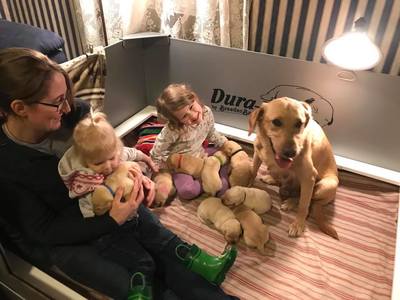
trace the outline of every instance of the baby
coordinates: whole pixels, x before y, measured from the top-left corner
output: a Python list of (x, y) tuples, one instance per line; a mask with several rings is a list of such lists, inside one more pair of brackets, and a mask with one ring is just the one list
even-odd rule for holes
[[(112, 126), (107, 120), (104, 113), (91, 113), (89, 116), (78, 123), (74, 129), (73, 138), (73, 146), (67, 150), (59, 162), (58, 169), (60, 175), (68, 189), (70, 198), (79, 198), (79, 204), (81, 212), (84, 217), (93, 217), (96, 213), (100, 214), (104, 213), (104, 207), (95, 209), (92, 202), (93, 193), (96, 188), (101, 185), (105, 185), (104, 181), (119, 167), (122, 161), (142, 161), (149, 165), (154, 171), (158, 171), (158, 169), (150, 158), (139, 150), (123, 146), (122, 142), (117, 136)], [(144, 180), (151, 180), (143, 175), (139, 165), (130, 163), (130, 172), (129, 176), (142, 176)], [(115, 192), (110, 190), (110, 193)]]

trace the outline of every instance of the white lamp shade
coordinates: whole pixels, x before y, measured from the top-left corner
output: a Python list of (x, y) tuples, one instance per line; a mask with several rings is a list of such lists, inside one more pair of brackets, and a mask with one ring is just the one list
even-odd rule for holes
[(382, 56), (382, 55), (379, 49), (369, 38), (365, 32), (354, 31), (354, 32), (347, 33), (340, 37), (328, 40), (323, 49), (323, 56), (327, 61), (344, 69), (351, 70), (367, 70), (376, 66), (379, 62)]

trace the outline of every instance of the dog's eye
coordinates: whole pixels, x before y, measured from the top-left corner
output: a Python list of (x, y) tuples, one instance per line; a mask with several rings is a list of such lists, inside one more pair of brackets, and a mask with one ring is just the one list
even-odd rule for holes
[(272, 124), (277, 127), (281, 127), (282, 125), (282, 121), (278, 119), (274, 119), (273, 121), (272, 119)]
[(303, 123), (299, 120), (299, 122), (298, 120), (295, 124), (295, 128), (299, 129), (299, 127), (300, 129)]

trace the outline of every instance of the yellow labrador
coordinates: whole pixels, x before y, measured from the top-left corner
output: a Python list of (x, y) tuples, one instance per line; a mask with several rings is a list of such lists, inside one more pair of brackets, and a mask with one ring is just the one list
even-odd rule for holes
[(262, 162), (267, 165), (272, 179), (280, 186), (280, 194), (283, 201), (281, 208), (285, 210), (291, 209), (296, 205), (295, 198), (299, 196), (298, 211), (295, 221), (289, 227), (289, 236), (296, 237), (303, 233), (305, 225), (305, 220), (309, 212), (310, 203), (313, 199), (313, 215), (321, 231), (337, 239), (338, 236), (334, 228), (327, 224), (323, 212), (323, 206), (334, 200), (338, 183), (338, 172), (331, 146), (321, 127), (313, 120), (310, 105), (290, 98), (282, 97), (263, 104), (249, 115), (249, 135), (257, 127), (256, 138), (254, 145), (253, 180)]
[(234, 209), (234, 213), (236, 217), (239, 221), (242, 227), (243, 231), (243, 239), (245, 243), (248, 247), (257, 249), (261, 255), (267, 255), (268, 251), (267, 244), (269, 240), (269, 226), (264, 224), (260, 216), (252, 210), (244, 205), (240, 205)]
[(234, 207), (238, 206), (242, 204), (247, 207), (251, 209), (256, 213), (260, 215), (264, 214), (271, 209), (272, 205), (272, 200), (269, 194), (265, 191), (260, 189), (247, 187), (238, 186), (234, 186), (227, 190), (222, 196), (222, 200), (224, 204), (230, 207)]
[(240, 223), (235, 216), (232, 210), (223, 204), (222, 203), (221, 199), (214, 197), (210, 197), (203, 200), (198, 207), (197, 214), (200, 220), (204, 223), (208, 225), (213, 225), (218, 231), (224, 235), (224, 237), (228, 243), (236, 243), (239, 239), (242, 233), (242, 231)]

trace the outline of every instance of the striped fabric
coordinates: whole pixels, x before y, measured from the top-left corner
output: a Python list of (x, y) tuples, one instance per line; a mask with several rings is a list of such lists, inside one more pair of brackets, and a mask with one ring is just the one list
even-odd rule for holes
[(3, 18), (14, 22), (27, 24), (52, 31), (58, 33), (65, 41), (65, 49), (64, 49), (67, 59), (71, 59), (84, 53), (82, 39), (78, 29), (77, 18), (75, 12), (74, 1), (68, 0), (0, 0), (0, 13)]
[(91, 105), (94, 111), (102, 111), (104, 106), (105, 84), (106, 67), (104, 51), (98, 48), (97, 53), (87, 55), (85, 54), (61, 64), (61, 67), (66, 70), (73, 84), (73, 92), (75, 96), (84, 100), (88, 101)]
[(368, 26), (368, 34), (380, 48), (383, 54), (383, 58), (380, 64), (373, 71), (394, 75), (400, 75), (400, 0), (263, 0), (253, 0), (250, 14), (249, 43), (249, 49), (254, 51), (317, 62), (325, 62), (321, 53), (324, 42), (333, 37), (337, 37), (344, 32), (352, 29), (354, 21), (363, 16)]
[[(294, 220), (295, 212), (281, 212), (276, 189), (257, 181), (257, 187), (266, 189), (273, 196), (273, 209), (263, 216), (264, 223), (271, 225), (269, 247), (271, 256), (262, 256), (240, 244), (238, 258), (222, 286), (226, 292), (236, 295), (242, 300), (275, 299), (305, 299), (309, 300), (332, 299), (390, 299), (391, 292), (394, 260), (396, 224), (399, 194), (398, 187), (346, 172), (340, 172), (340, 184), (335, 203), (326, 207), (326, 211), (339, 235), (339, 241), (333, 239), (319, 231), (313, 219), (309, 218), (304, 236), (295, 239), (287, 236), (288, 225)], [(155, 210), (164, 224), (186, 241), (194, 243), (215, 255), (223, 251), (225, 244), (222, 235), (201, 223), (196, 216), (198, 200), (188, 202), (175, 199), (169, 207), (160, 208)]]
[(153, 119), (140, 126), (138, 133), (139, 136), (136, 145), (135, 143), (135, 148), (139, 150), (140, 150), (147, 155), (150, 155), (150, 152), (153, 147), (158, 134), (159, 134), (164, 126), (164, 125), (160, 123), (155, 119), (157, 118), (153, 118)]

